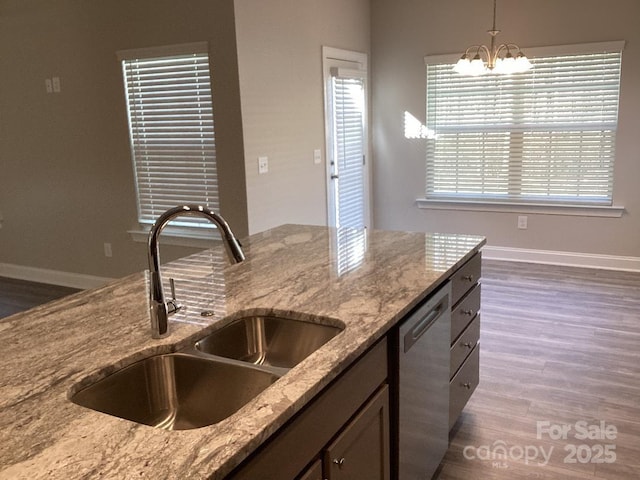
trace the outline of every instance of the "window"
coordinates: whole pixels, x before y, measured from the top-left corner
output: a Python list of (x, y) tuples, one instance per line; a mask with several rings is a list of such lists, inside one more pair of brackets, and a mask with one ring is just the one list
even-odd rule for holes
[(622, 42), (536, 49), (532, 71), (509, 76), (487, 75), (476, 77), (462, 76), (452, 71), (456, 58), (445, 61), (443, 57), (427, 57), (427, 131), (430, 137), (427, 141), (426, 198), (436, 200), (529, 204), (590, 205), (612, 205), (614, 155), (617, 124)]
[[(137, 193), (138, 222), (143, 225), (153, 223), (158, 216), (169, 208), (182, 204), (193, 203), (203, 205), (215, 211), (219, 211), (218, 188), (210, 71), (207, 43), (199, 43), (157, 48), (124, 51), (117, 53), (122, 64), (126, 95), (131, 149)], [(211, 228), (213, 224), (198, 218), (182, 217), (171, 223), (180, 226), (198, 226)]]

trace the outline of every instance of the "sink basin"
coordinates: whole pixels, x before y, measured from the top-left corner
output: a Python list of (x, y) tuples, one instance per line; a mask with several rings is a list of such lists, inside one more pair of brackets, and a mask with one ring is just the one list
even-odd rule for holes
[(273, 316), (252, 316), (238, 319), (197, 342), (195, 348), (201, 352), (242, 361), (258, 365), (264, 365), (283, 368), (292, 368), (343, 330), (339, 327)]
[(277, 375), (248, 366), (239, 365), (178, 353), (153, 356), (128, 366), (76, 393), (71, 400), (78, 405), (146, 425), (169, 430), (184, 430), (206, 426), (220, 421), (229, 416), (278, 379)]

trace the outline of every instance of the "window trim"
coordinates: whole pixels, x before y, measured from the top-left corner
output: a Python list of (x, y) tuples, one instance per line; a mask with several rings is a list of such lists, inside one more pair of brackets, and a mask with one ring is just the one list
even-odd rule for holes
[[(423, 197), (416, 198), (416, 205), (422, 209), (522, 213), (535, 213), (555, 215), (559, 215), (620, 218), (625, 211), (625, 206), (615, 205), (615, 197), (611, 197), (611, 204), (578, 204), (558, 202), (554, 203), (506, 201), (492, 201), (488, 198), (484, 199), (445, 197), (427, 197), (425, 192)], [(623, 52), (627, 41), (622, 40), (618, 41), (600, 42), (524, 48), (529, 58), (597, 53), (604, 53)], [(458, 53), (444, 54), (425, 55), (424, 60), (425, 67), (430, 64), (447, 63), (454, 64), (459, 57), (459, 52)]]
[[(221, 242), (222, 239), (218, 230), (214, 227), (213, 231), (208, 228), (190, 226), (186, 227), (182, 226), (173, 226), (170, 224), (162, 231), (162, 243), (168, 245), (205, 249), (210, 248), (216, 244), (211, 242)], [(133, 241), (139, 243), (147, 244), (151, 225), (139, 225), (127, 231)]]
[(435, 199), (417, 198), (416, 203), (419, 209), (468, 211), (481, 212), (517, 213), (594, 217), (620, 218), (626, 211), (624, 206), (616, 205), (584, 205), (562, 204), (518, 203), (494, 202), (479, 200)]

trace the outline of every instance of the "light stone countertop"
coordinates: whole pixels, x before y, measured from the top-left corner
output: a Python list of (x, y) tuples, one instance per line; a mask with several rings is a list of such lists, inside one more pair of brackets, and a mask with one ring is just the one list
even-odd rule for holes
[[(170, 337), (153, 341), (150, 336), (145, 279), (143, 273), (129, 276), (99, 289), (83, 292), (0, 320), (2, 361), (0, 365), (0, 479), (180, 479), (223, 478), (332, 380), (486, 243), (482, 236), (373, 231), (367, 233), (309, 226), (285, 225), (243, 240), (247, 261), (229, 266), (220, 246), (163, 266), (163, 277), (175, 276), (178, 299), (188, 307), (170, 319)], [(167, 431), (131, 422), (75, 405), (67, 398), (83, 385), (149, 355), (174, 351), (246, 313), (285, 313), (305, 319), (317, 317), (346, 325), (346, 329), (230, 417), (214, 425), (191, 430)], [(201, 310), (213, 310), (213, 317), (201, 317)]]

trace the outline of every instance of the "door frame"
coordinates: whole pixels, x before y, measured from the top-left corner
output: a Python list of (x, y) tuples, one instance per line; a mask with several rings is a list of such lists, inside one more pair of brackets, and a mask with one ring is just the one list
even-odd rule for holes
[(364, 198), (364, 228), (372, 228), (371, 164), (369, 126), (369, 107), (370, 95), (369, 90), (368, 55), (365, 53), (331, 47), (323, 46), (322, 51), (323, 84), (324, 104), (326, 174), (325, 178), (327, 201), (327, 226), (336, 227), (336, 205), (335, 190), (333, 184), (333, 145), (331, 133), (332, 127), (333, 107), (330, 94), (331, 88), (332, 70), (334, 68), (358, 71), (364, 78), (365, 95), (364, 118), (364, 149), (365, 161), (363, 170)]

